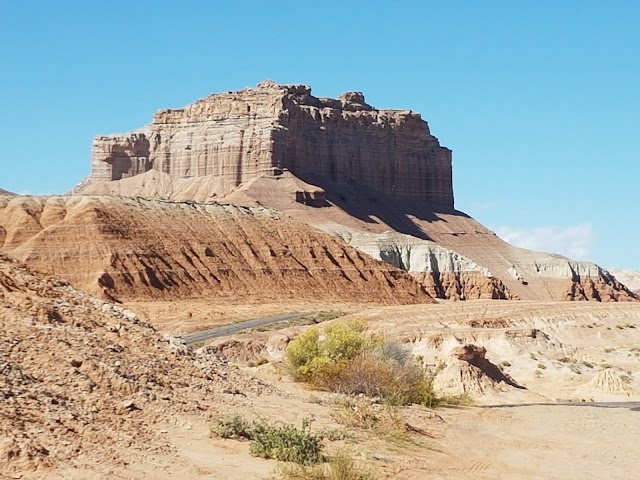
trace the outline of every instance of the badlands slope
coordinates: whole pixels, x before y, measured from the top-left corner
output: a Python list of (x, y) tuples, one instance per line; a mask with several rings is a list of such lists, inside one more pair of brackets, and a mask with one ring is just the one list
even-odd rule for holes
[[(297, 219), (329, 232), (377, 258), (381, 258), (409, 272), (422, 281), (430, 292), (442, 298), (512, 298), (549, 301), (558, 300), (634, 301), (636, 297), (607, 271), (592, 263), (574, 261), (558, 255), (521, 249), (510, 245), (468, 215), (449, 207), (417, 201), (393, 199), (354, 184), (337, 184), (326, 178), (307, 176), (304, 182), (286, 171), (281, 177), (263, 177), (253, 180), (225, 198), (229, 201), (250, 204), (268, 205)], [(296, 201), (296, 192), (304, 189), (311, 195), (322, 198), (322, 206)], [(450, 294), (441, 295), (442, 289)]]
[(237, 207), (232, 205), (181, 203), (114, 197), (59, 196), (55, 197), (17, 197), (0, 199), (0, 252), (14, 256), (42, 272), (60, 275), (77, 287), (106, 298), (120, 301), (147, 300), (205, 299), (227, 302), (244, 300), (278, 302), (309, 299), (327, 302), (353, 301), (385, 304), (434, 302), (422, 286), (406, 273), (384, 262), (377, 261), (328, 235), (292, 220), (285, 215), (262, 207)]
[[(235, 413), (272, 422), (299, 423), (301, 417), (313, 415), (315, 431), (338, 432), (348, 440), (325, 440), (330, 451), (344, 447), (356, 460), (376, 470), (379, 479), (467, 478), (634, 479), (640, 452), (637, 440), (637, 397), (640, 306), (633, 304), (540, 303), (522, 302), (460, 302), (448, 305), (383, 307), (360, 313), (374, 330), (380, 329), (403, 342), (430, 363), (438, 359), (442, 387), (472, 391), (480, 403), (492, 400), (492, 406), (431, 410), (419, 406), (403, 407), (394, 414), (409, 432), (400, 438), (335, 422), (344, 398), (325, 392), (309, 392), (290, 382), (274, 365), (232, 367), (217, 357), (214, 346), (192, 352), (138, 320), (134, 314), (76, 289), (62, 280), (38, 275), (18, 262), (0, 254), (0, 440), (0, 477), (31, 479), (127, 478), (134, 479), (194, 478), (273, 479), (276, 462), (250, 457), (247, 442), (209, 438), (212, 415)], [(527, 390), (506, 386), (487, 378), (477, 366), (480, 355), (460, 355), (459, 348), (470, 341), (486, 344), (486, 358)], [(547, 394), (576, 399), (606, 399), (616, 404), (555, 404)], [(284, 338), (292, 331), (239, 335), (235, 347), (256, 336)], [(527, 399), (535, 405), (496, 405), (496, 394), (504, 403)], [(373, 404), (380, 416), (386, 411)], [(605, 358), (611, 365), (595, 364)]]
[[(48, 468), (61, 469), (62, 478), (91, 478), (145, 459), (163, 465), (162, 456), (174, 456), (177, 450), (161, 433), (171, 419), (200, 415), (214, 405), (213, 399), (224, 397), (224, 389), (242, 387), (244, 392), (258, 394), (269, 389), (260, 382), (240, 374), (212, 357), (196, 359), (191, 353), (178, 351), (150, 325), (140, 322), (134, 314), (77, 290), (61, 279), (46, 277), (33, 272), (15, 260), (0, 253), (0, 478), (44, 478), (50, 473)], [(146, 478), (133, 469), (126, 478)]]
[(616, 268), (609, 270), (617, 279), (631, 290), (637, 292), (635, 293), (640, 294), (640, 272), (627, 270), (623, 270)]
[[(338, 184), (328, 179), (307, 175), (303, 180), (289, 171), (277, 176), (262, 176), (247, 182), (221, 198), (225, 202), (241, 205), (264, 206), (278, 210), (297, 220), (325, 231), (374, 258), (383, 260), (410, 273), (433, 297), (447, 299), (495, 299), (636, 301), (637, 297), (610, 273), (593, 263), (573, 260), (552, 253), (536, 252), (511, 246), (472, 218), (450, 207), (422, 202), (389, 198), (378, 192), (351, 184)], [(150, 197), (203, 200), (209, 198), (208, 179), (173, 179), (167, 175), (153, 170), (133, 177), (105, 183), (92, 184), (83, 191), (125, 195), (145, 195)]]

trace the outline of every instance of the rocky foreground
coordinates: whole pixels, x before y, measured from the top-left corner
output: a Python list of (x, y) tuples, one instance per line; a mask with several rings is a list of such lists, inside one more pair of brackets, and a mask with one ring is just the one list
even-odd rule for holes
[[(380, 478), (415, 480), (436, 475), (449, 480), (472, 474), (477, 478), (526, 477), (563, 478), (588, 471), (597, 479), (609, 471), (611, 478), (632, 478), (635, 466), (634, 401), (640, 398), (639, 377), (640, 307), (635, 304), (613, 304), (514, 302), (464, 302), (424, 306), (398, 306), (364, 310), (357, 315), (371, 328), (403, 343), (436, 377), (434, 384), (444, 393), (470, 395), (480, 407), (434, 411), (420, 406), (402, 407), (389, 418), (383, 405), (359, 406), (400, 428), (395, 437), (383, 428), (364, 430), (358, 425), (340, 423), (347, 400), (338, 394), (306, 391), (286, 378), (277, 363), (283, 349), (302, 327), (289, 327), (285, 330), (242, 334), (193, 351), (139, 319), (136, 313), (73, 288), (66, 281), (36, 274), (17, 261), (0, 254), (0, 474), (22, 478), (209, 478), (222, 475), (230, 479), (272, 479), (276, 462), (250, 457), (246, 443), (208, 437), (213, 415), (234, 412), (250, 417), (299, 424), (301, 417), (314, 415), (316, 431), (329, 432), (328, 449), (345, 448), (359, 461), (376, 469)], [(578, 406), (593, 400), (616, 402), (618, 409)], [(537, 403), (537, 407), (482, 408), (486, 405)], [(598, 445), (598, 462), (587, 453)], [(611, 449), (603, 436), (617, 438)], [(578, 402), (569, 407), (555, 402)]]
[(35, 274), (20, 263), (0, 254), (0, 474), (23, 473), (63, 466), (80, 468), (87, 459), (110, 466), (124, 466), (131, 456), (152, 454), (171, 455), (175, 449), (164, 438), (159, 424), (168, 418), (190, 414), (205, 415), (214, 399), (233, 389), (259, 393), (269, 389), (262, 382), (242, 375), (214, 357), (198, 358), (138, 319), (134, 313), (79, 291), (64, 281)]

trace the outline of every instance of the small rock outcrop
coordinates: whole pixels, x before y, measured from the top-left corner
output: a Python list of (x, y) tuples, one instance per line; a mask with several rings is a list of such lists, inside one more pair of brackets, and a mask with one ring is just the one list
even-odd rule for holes
[(520, 389), (525, 388), (513, 380), (510, 376), (502, 372), (500, 368), (486, 359), (486, 348), (469, 344), (460, 347), (451, 352), (451, 358), (446, 367), (436, 375), (433, 384), (434, 388), (445, 393), (454, 395), (465, 394), (480, 396), (491, 393), (506, 391), (513, 388)]
[(606, 368), (598, 373), (587, 383), (580, 386), (575, 390), (574, 394), (584, 399), (588, 399), (594, 401), (620, 401), (621, 397), (627, 400), (631, 398), (635, 399), (640, 398), (640, 392), (634, 387), (633, 377), (625, 372), (612, 368)]
[[(419, 114), (409, 110), (378, 110), (367, 104), (361, 92), (348, 92), (335, 99), (314, 97), (307, 85), (280, 85), (267, 80), (254, 88), (212, 95), (181, 109), (163, 110), (156, 113), (151, 124), (139, 130), (121, 135), (97, 136), (93, 144), (91, 183), (109, 182), (130, 178), (153, 170), (166, 174), (173, 179), (216, 179), (208, 185), (210, 193), (224, 195), (241, 184), (262, 175), (277, 175), (287, 168), (301, 178), (308, 174), (324, 176), (336, 182), (354, 182), (397, 198), (409, 198), (453, 206), (451, 151), (441, 146)], [(84, 187), (87, 192), (97, 193), (94, 187)]]

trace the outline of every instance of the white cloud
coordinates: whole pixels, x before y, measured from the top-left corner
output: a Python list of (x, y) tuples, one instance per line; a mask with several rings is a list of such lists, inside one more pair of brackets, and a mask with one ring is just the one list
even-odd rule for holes
[(502, 239), (516, 246), (532, 250), (561, 254), (570, 258), (578, 260), (586, 260), (592, 253), (592, 248), (595, 240), (595, 236), (592, 224), (584, 223), (568, 227), (546, 226), (531, 228), (525, 228), (499, 227), (494, 230)]

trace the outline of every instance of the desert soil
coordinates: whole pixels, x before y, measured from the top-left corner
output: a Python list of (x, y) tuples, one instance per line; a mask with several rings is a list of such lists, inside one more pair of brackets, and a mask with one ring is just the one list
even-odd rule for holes
[[(443, 379), (443, 388), (470, 393), (476, 406), (432, 409), (416, 406), (402, 408), (395, 414), (410, 432), (397, 438), (384, 431), (368, 431), (340, 425), (334, 418), (344, 396), (308, 390), (284, 376), (277, 360), (288, 340), (305, 327), (291, 326), (283, 329), (239, 334), (194, 352), (185, 349), (168, 335), (183, 326), (166, 322), (156, 326), (143, 322), (158, 305), (143, 313), (142, 304), (117, 306), (77, 290), (64, 281), (38, 274), (12, 259), (0, 255), (0, 394), (0, 474), (8, 478), (104, 479), (111, 478), (186, 478), (271, 479), (277, 462), (250, 457), (247, 442), (210, 438), (209, 429), (216, 415), (236, 413), (273, 422), (300, 423), (303, 417), (314, 416), (314, 430), (340, 430), (342, 439), (326, 442), (329, 451), (345, 447), (357, 460), (375, 469), (381, 479), (463, 478), (496, 479), (637, 478), (639, 407), (640, 305), (485, 301), (379, 307), (351, 305), (350, 317), (364, 319), (373, 331), (380, 330), (404, 343)], [(524, 389), (507, 385), (486, 366), (497, 369)], [(237, 305), (225, 313), (240, 316), (240, 311), (255, 316), (255, 310)], [(264, 355), (270, 363), (250, 368), (248, 360)], [(200, 318), (202, 326), (214, 326), (206, 323), (206, 306)], [(325, 304), (325, 311), (349, 306)], [(263, 312), (270, 312), (276, 304), (263, 306)], [(382, 416), (385, 407), (373, 405)], [(582, 403), (594, 400), (607, 406)]]
[[(576, 405), (530, 405), (499, 407), (467, 407), (438, 409), (436, 417), (427, 423), (428, 434), (418, 440), (418, 444), (399, 445), (373, 438), (361, 439), (357, 445), (347, 445), (354, 457), (374, 468), (382, 478), (416, 480), (424, 478), (445, 479), (475, 478), (480, 479), (561, 479), (574, 478), (597, 479), (634, 479), (636, 474), (640, 445), (636, 440), (640, 432), (638, 403), (607, 407)], [(171, 455), (124, 455), (121, 459), (126, 465), (85, 464), (83, 468), (33, 473), (23, 477), (60, 479), (73, 478), (146, 478), (153, 479), (176, 478), (225, 478), (231, 480), (272, 479), (276, 463), (249, 456), (247, 442), (211, 439), (208, 434), (208, 424), (197, 418), (165, 421), (162, 431), (173, 447)], [(243, 411), (297, 423), (301, 415), (316, 414), (317, 424), (333, 425), (324, 407), (304, 401), (304, 395), (294, 399), (262, 398), (259, 405), (249, 403)], [(411, 412), (406, 417), (412, 422)]]

